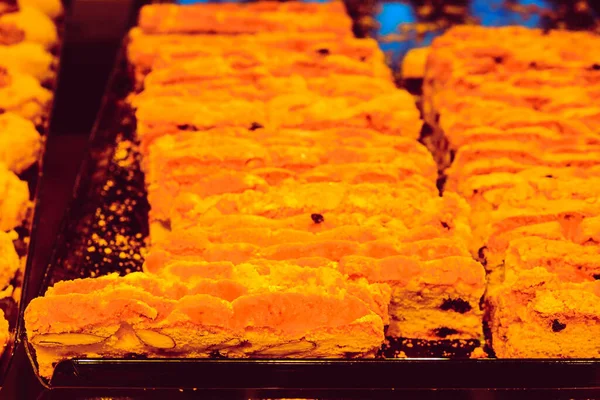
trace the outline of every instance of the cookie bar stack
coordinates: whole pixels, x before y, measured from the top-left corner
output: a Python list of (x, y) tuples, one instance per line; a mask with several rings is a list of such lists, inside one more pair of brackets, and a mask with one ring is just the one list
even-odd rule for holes
[(428, 60), (424, 89), (426, 118), (443, 131), (449, 141), (454, 160), (447, 172), (447, 189), (456, 191), (466, 198), (472, 208), (472, 224), (475, 240), (471, 250), (485, 261), (490, 274), (487, 302), (494, 351), (500, 357), (596, 357), (600, 356), (600, 282), (598, 227), (600, 196), (595, 184), (600, 178), (600, 59), (594, 49), (600, 45), (597, 35), (577, 32), (532, 30), (518, 27), (493, 28), (471, 27), (456, 27), (435, 41)]
[[(430, 153), (417, 141), (422, 125), (412, 96), (396, 87), (375, 40), (354, 38), (343, 3), (263, 3), (180, 6), (161, 4), (142, 8), (138, 27), (130, 31), (127, 55), (137, 91), (127, 98), (135, 114), (150, 207), (150, 247), (143, 274), (60, 283), (30, 304), (26, 316), (29, 337), (35, 345), (42, 374), (51, 374), (52, 363), (66, 356), (92, 354), (196, 357), (216, 355), (231, 357), (351, 357), (375, 355), (383, 343), (385, 326), (388, 335), (434, 342), (443, 339), (456, 344), (482, 338), (482, 312), (478, 306), (485, 287), (483, 267), (471, 258), (467, 244), (471, 239), (468, 204), (453, 192), (440, 197), (436, 185), (437, 167)], [(98, 308), (103, 297), (102, 309), (80, 321), (58, 311), (70, 302)], [(127, 306), (134, 297), (139, 307)], [(59, 288), (75, 287), (77, 294)], [(128, 315), (123, 323), (114, 315)]]
[[(37, 161), (42, 148), (42, 139), (36, 127), (44, 126), (49, 116), (52, 93), (47, 87), (51, 87), (56, 77), (56, 51), (58, 43), (57, 29), (54, 20), (62, 14), (62, 4), (58, 1), (24, 1), (17, 3), (0, 1), (0, 284), (1, 296), (11, 296), (13, 292), (11, 281), (22, 265), (20, 257), (26, 254), (18, 254), (13, 242), (19, 235), (13, 230), (26, 224), (30, 211), (30, 195), (27, 182), (21, 180), (19, 176)], [(8, 323), (0, 316), (0, 344), (4, 345), (8, 337)]]

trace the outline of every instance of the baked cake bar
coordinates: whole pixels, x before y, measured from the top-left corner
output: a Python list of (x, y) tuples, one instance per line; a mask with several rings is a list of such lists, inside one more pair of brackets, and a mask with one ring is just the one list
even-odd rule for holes
[(487, 301), (490, 312), (490, 323), (493, 347), (498, 357), (507, 358), (600, 358), (600, 345), (597, 339), (600, 334), (600, 281), (571, 282), (543, 267), (536, 267), (532, 269), (516, 271), (508, 268), (504, 282), (489, 295)]
[(600, 248), (597, 241), (600, 196), (593, 183), (600, 177), (599, 150), (600, 109), (594, 100), (600, 92), (600, 66), (592, 49), (600, 44), (596, 36), (581, 32), (552, 31), (546, 32), (515, 27), (496, 28), (456, 27), (435, 41), (428, 59), (425, 86), (425, 117), (444, 132), (456, 157), (447, 172), (446, 190), (454, 190), (465, 197), (472, 209), (472, 223), (475, 245), (471, 249), (486, 265), (489, 272), (485, 304), (493, 349), (498, 357), (599, 357), (600, 353), (595, 337), (600, 307), (599, 267), (596, 261)]
[[(126, 100), (135, 115), (150, 208), (150, 238), (143, 273), (59, 283), (29, 305), (25, 317), (28, 336), (35, 349), (42, 376), (49, 377), (56, 362), (72, 356), (124, 357), (132, 354), (153, 357), (341, 357), (372, 356), (381, 351), (387, 326), (388, 335), (435, 343), (444, 338), (457, 348), (465, 342), (483, 342), (481, 300), (485, 286), (484, 268), (471, 257), (467, 247), (472, 240), (469, 205), (457, 194), (448, 192), (442, 198), (436, 185), (437, 169), (431, 155), (417, 142), (423, 125), (411, 94), (395, 88), (384, 56), (373, 40), (352, 39), (351, 22), (341, 2), (321, 4), (263, 2), (247, 4), (181, 6), (160, 4), (143, 7), (138, 27), (129, 33), (127, 57), (136, 87)], [(75, 316), (64, 311), (73, 304), (78, 304)]]
[(12, 171), (16, 173), (21, 173), (37, 161), (41, 152), (42, 140), (40, 135), (33, 123), (13, 113), (0, 114), (0, 163), (4, 164)]
[(279, 186), (290, 180), (301, 182), (391, 183), (420, 188), (432, 194), (437, 190), (434, 184), (437, 174), (435, 163), (425, 148), (412, 139), (385, 135), (366, 129), (332, 129), (323, 131), (281, 130), (270, 131), (265, 129), (228, 128), (211, 130), (203, 133), (182, 131), (158, 138), (145, 153), (144, 166), (149, 199), (153, 205), (151, 219), (167, 220), (169, 210), (179, 193), (194, 193), (203, 197), (228, 193), (240, 193), (246, 190), (265, 190), (270, 186)]
[(259, 33), (252, 35), (223, 36), (219, 35), (151, 35), (145, 34), (138, 28), (133, 28), (128, 35), (127, 55), (129, 64), (134, 68), (136, 81), (141, 82), (147, 73), (154, 69), (201, 57), (214, 58), (234, 57), (242, 61), (247, 57), (265, 56), (274, 53), (299, 56), (303, 55), (306, 59), (319, 60), (323, 63), (329, 60), (350, 62), (357, 69), (358, 62), (378, 68), (378, 72), (389, 77), (391, 72), (384, 67), (385, 57), (374, 39), (357, 39), (353, 37), (340, 37), (332, 33), (322, 32), (295, 34), (297, 33)]
[(42, 46), (38, 43), (22, 42), (17, 44), (6, 46), (0, 45), (0, 66), (8, 70), (13, 70), (20, 73), (29, 75), (35, 78), (41, 83), (45, 83), (52, 82), (56, 76), (55, 67), (55, 57)]
[(3, 164), (0, 164), (0, 231), (9, 231), (21, 225), (25, 218), (29, 208), (29, 191), (27, 183), (21, 180)]
[[(268, 102), (237, 100), (208, 102), (174, 96), (144, 99), (138, 106), (136, 115), (140, 140), (146, 145), (157, 136), (168, 133), (183, 127), (194, 130), (205, 130), (209, 128), (233, 126), (250, 128), (258, 124), (270, 129), (283, 128), (302, 128), (310, 130), (318, 130), (336, 128), (357, 128), (372, 129), (382, 133), (415, 138), (419, 136), (422, 124), (412, 98), (408, 93), (399, 90), (388, 94), (379, 96), (365, 102), (346, 97), (322, 97), (314, 94), (308, 95), (285, 95), (277, 97)], [(170, 110), (167, 115), (164, 110)]]
[(64, 9), (62, 1), (58, 0), (17, 0), (17, 3), (20, 8), (35, 8), (42, 12), (52, 19), (55, 20), (63, 15)]
[(53, 20), (37, 8), (24, 6), (16, 11), (7, 13), (0, 15), (0, 45), (12, 45), (24, 42), (36, 43), (43, 46), (47, 50), (52, 50), (58, 45), (58, 33), (57, 28)]
[[(273, 276), (266, 276), (250, 265), (211, 268), (191, 264), (193, 279), (173, 280), (173, 268), (167, 280), (150, 274), (135, 273), (122, 278), (115, 274), (99, 278), (57, 283), (44, 297), (32, 301), (26, 311), (26, 325), (31, 341), (35, 347), (41, 375), (49, 379), (57, 360), (75, 356), (123, 357), (130, 354), (143, 354), (152, 357), (204, 357), (217, 353), (231, 357), (341, 357), (374, 355), (383, 340), (383, 320), (368, 304), (377, 304), (373, 297), (382, 297), (380, 303), (387, 304), (390, 292), (384, 286), (348, 283), (334, 269), (317, 269), (278, 265)], [(67, 312), (74, 304), (78, 304), (73, 312)]]
[[(62, 14), (62, 5), (59, 0), (0, 1), (0, 299), (4, 299), (3, 311), (13, 307), (13, 299), (18, 301), (22, 277), (19, 273), (25, 265), (24, 253), (29, 243), (28, 233), (31, 214), (31, 206), (28, 182), (19, 180), (36, 172), (30, 168), (39, 160), (42, 149), (43, 141), (37, 128), (42, 128), (48, 119), (52, 94), (46, 87), (53, 87), (56, 74), (56, 56), (52, 53), (57, 51), (58, 37), (57, 28), (53, 20)], [(0, 356), (8, 342), (11, 334), (4, 312), (0, 310)], [(12, 309), (9, 315), (13, 324), (16, 313)]]
[(41, 86), (37, 79), (32, 76), (20, 73), (15, 71), (0, 67), (0, 109), (6, 112), (12, 112), (32, 121), (36, 124), (41, 124), (48, 112), (53, 93)]
[(483, 312), (480, 308), (479, 303), (484, 293), (485, 283), (485, 273), (480, 264), (468, 255), (443, 257), (429, 261), (420, 261), (413, 256), (395, 256), (378, 259), (361, 256), (344, 256), (339, 263), (339, 269), (351, 278), (364, 277), (370, 282), (388, 283), (392, 289), (392, 297), (390, 305), (390, 323), (386, 334), (391, 337), (416, 338), (433, 341), (442, 339), (483, 340), (482, 322)]
[(311, 32), (332, 32), (342, 37), (347, 36), (352, 36), (352, 19), (347, 15), (343, 1), (334, 1), (320, 4), (297, 2), (282, 3), (265, 1), (256, 3), (238, 4), (207, 4), (191, 5), (184, 7), (166, 4), (158, 4), (145, 6), (140, 10), (139, 27), (144, 33), (161, 34), (172, 34), (183, 33), (190, 34), (207, 33), (230, 34), (269, 32), (277, 33), (290, 32), (306, 33)]

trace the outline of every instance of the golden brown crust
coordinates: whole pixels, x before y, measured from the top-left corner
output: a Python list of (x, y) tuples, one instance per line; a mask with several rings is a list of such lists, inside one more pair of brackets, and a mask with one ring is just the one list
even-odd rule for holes
[(342, 2), (336, 1), (320, 4), (298, 2), (280, 3), (265, 1), (248, 4), (200, 4), (181, 7), (176, 5), (158, 4), (145, 6), (140, 10), (139, 27), (146, 33), (162, 34), (177, 33), (210, 33), (229, 34), (271, 32), (332, 32), (342, 36), (351, 36), (352, 21), (345, 12), (345, 8)]
[[(26, 311), (27, 332), (37, 352), (42, 374), (47, 377), (52, 371), (51, 364), (66, 355), (86, 356), (101, 349), (102, 353), (118, 356), (131, 352), (143, 352), (155, 357), (167, 355), (193, 357), (219, 350), (223, 354), (238, 357), (258, 356), (329, 357), (342, 356), (347, 353), (368, 354), (374, 352), (383, 338), (383, 321), (373, 310), (386, 315), (390, 292), (380, 285), (344, 283), (342, 275), (331, 269), (317, 269), (280, 265), (268, 275), (259, 275), (253, 265), (239, 266), (231, 277), (236, 280), (216, 282), (212, 285), (204, 278), (173, 284), (175, 268), (167, 270), (169, 279), (136, 273), (122, 279), (116, 275), (60, 283), (43, 298), (33, 299)], [(235, 284), (247, 289), (232, 295)], [(204, 330), (208, 336), (189, 334), (194, 331)], [(64, 312), (76, 304), (79, 311)], [(272, 291), (273, 285), (279, 285), (278, 291)], [(215, 290), (215, 285), (220, 285), (221, 290)]]
[[(398, 90), (388, 94), (378, 96), (368, 101), (363, 102), (344, 97), (322, 97), (313, 94), (301, 95), (285, 95), (277, 97), (265, 103), (257, 101), (233, 100), (226, 102), (202, 102), (170, 96), (148, 99), (139, 102), (136, 114), (138, 122), (138, 134), (143, 142), (147, 144), (158, 136), (174, 131), (181, 126), (191, 126), (200, 131), (216, 127), (244, 127), (249, 128), (257, 123), (269, 129), (286, 128), (300, 128), (308, 130), (319, 130), (337, 128), (355, 128), (372, 129), (381, 133), (397, 135), (416, 139), (419, 135), (422, 123), (412, 97), (406, 92)], [(163, 112), (169, 110), (168, 115)]]
[[(357, 39), (353, 37), (339, 37), (335, 34), (326, 32), (304, 33), (260, 33), (253, 35), (238, 35), (234, 36), (218, 35), (145, 35), (139, 28), (135, 28), (130, 31), (127, 49), (128, 61), (134, 66), (137, 81), (142, 80), (145, 75), (160, 64), (164, 66), (200, 57), (215, 58), (219, 59), (225, 57), (235, 58), (258, 57), (274, 53), (282, 55), (301, 54), (313, 58), (317, 57), (325, 61), (330, 58), (337, 59), (349, 59), (369, 65), (378, 65), (382, 72), (385, 67), (384, 62), (385, 58), (376, 41), (372, 39)], [(387, 77), (391, 74), (388, 69)]]
[(600, 348), (596, 340), (589, 340), (597, 336), (600, 325), (600, 282), (596, 281), (579, 283), (570, 283), (562, 282), (558, 275), (552, 273), (540, 267), (529, 270), (523, 270), (516, 273), (508, 269), (505, 282), (489, 295), (488, 304), (491, 311), (491, 325), (494, 349), (499, 357), (533, 358), (600, 358)]

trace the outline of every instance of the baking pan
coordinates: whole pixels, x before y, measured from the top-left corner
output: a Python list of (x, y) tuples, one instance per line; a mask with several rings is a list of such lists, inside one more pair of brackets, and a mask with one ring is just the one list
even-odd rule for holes
[[(174, 359), (73, 359), (59, 363), (50, 382), (40, 378), (42, 385), (53, 388), (165, 388), (231, 390), (311, 390), (318, 394), (327, 389), (363, 390), (406, 389), (575, 389), (600, 390), (600, 360), (527, 360), (467, 359), (470, 349), (479, 343), (467, 344), (464, 354), (452, 359), (440, 357), (449, 344), (441, 341), (439, 347), (426, 350), (415, 344), (410, 351), (403, 347), (409, 359), (387, 359), (401, 343), (389, 343), (376, 360), (284, 360)], [(70, 206), (63, 221), (53, 254), (39, 288), (29, 287), (41, 296), (49, 286), (60, 280), (98, 276), (113, 272), (124, 274), (141, 270), (144, 253), (144, 241), (148, 234), (148, 204), (134, 135), (135, 121), (123, 99), (133, 88), (131, 78), (122, 47), (89, 142), (89, 152), (81, 167)], [(432, 39), (455, 23), (480, 23), (487, 25), (517, 24), (548, 29), (559, 26), (597, 31), (597, 21), (593, 7), (582, 8), (565, 2), (527, 1), (527, 6), (515, 1), (442, 1), (385, 2), (347, 0), (348, 9), (356, 23), (354, 29), (357, 36), (374, 35), (388, 56), (390, 64), (398, 73), (402, 56), (411, 48), (428, 45)], [(34, 354), (21, 325), (21, 335), (33, 366), (37, 370)], [(405, 82), (398, 78), (398, 85), (409, 87), (418, 101), (419, 82)], [(429, 133), (424, 129), (422, 140)]]
[(39, 216), (38, 209), (40, 204), (39, 187), (39, 182), (42, 177), (43, 164), (46, 138), (51, 129), (51, 122), (54, 111), (56, 91), (60, 74), (60, 70), (65, 32), (65, 13), (55, 21), (58, 32), (58, 45), (49, 51), (56, 57), (56, 61), (51, 67), (56, 76), (50, 81), (43, 82), (42, 86), (53, 92), (53, 97), (48, 109), (47, 113), (40, 124), (36, 126), (43, 139), (40, 155), (36, 163), (18, 175), (21, 180), (27, 182), (32, 205), (23, 224), (15, 229), (19, 237), (14, 242), (18, 255), (25, 258), (25, 268), (20, 268), (10, 282), (14, 289), (13, 296), (0, 299), (0, 309), (2, 309), (9, 324), (9, 339), (0, 356), (0, 387), (2, 387), (20, 339), (19, 306), (24, 300), (25, 286), (32, 259), (36, 236), (36, 227), (39, 223)]

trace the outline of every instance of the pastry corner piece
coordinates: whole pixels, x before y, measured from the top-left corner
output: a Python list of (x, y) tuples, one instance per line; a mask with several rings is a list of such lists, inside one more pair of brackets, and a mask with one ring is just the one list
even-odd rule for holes
[[(97, 356), (123, 358), (137, 353), (156, 358), (165, 357), (201, 358), (218, 355), (233, 358), (257, 357), (318, 358), (333, 358), (375, 355), (384, 339), (382, 318), (359, 296), (344, 290), (328, 290), (305, 282), (278, 288), (262, 287), (242, 278), (243, 273), (239, 271), (237, 280), (196, 279), (191, 282), (176, 281), (142, 273), (134, 273), (122, 278), (115, 274), (100, 278), (60, 282), (47, 291), (46, 296), (32, 300), (25, 313), (25, 322), (28, 337), (36, 352), (40, 376), (50, 378), (57, 363), (65, 358)], [(215, 288), (220, 285), (235, 285), (238, 289), (234, 292)]]
[(340, 261), (340, 270), (352, 278), (365, 278), (370, 282), (388, 283), (392, 290), (391, 302), (389, 307), (390, 321), (387, 336), (393, 337), (437, 341), (442, 339), (455, 340), (483, 340), (482, 321), (483, 313), (479, 305), (485, 289), (485, 273), (481, 265), (468, 256), (449, 256), (429, 261), (420, 261), (413, 257), (399, 256), (376, 259), (358, 256), (347, 256)]
[(489, 322), (492, 333), (494, 351), (499, 358), (600, 358), (600, 281), (592, 281), (572, 283), (562, 281), (558, 275), (539, 266), (529, 270), (515, 271), (507, 270), (505, 282), (488, 296), (487, 300), (490, 310)]

